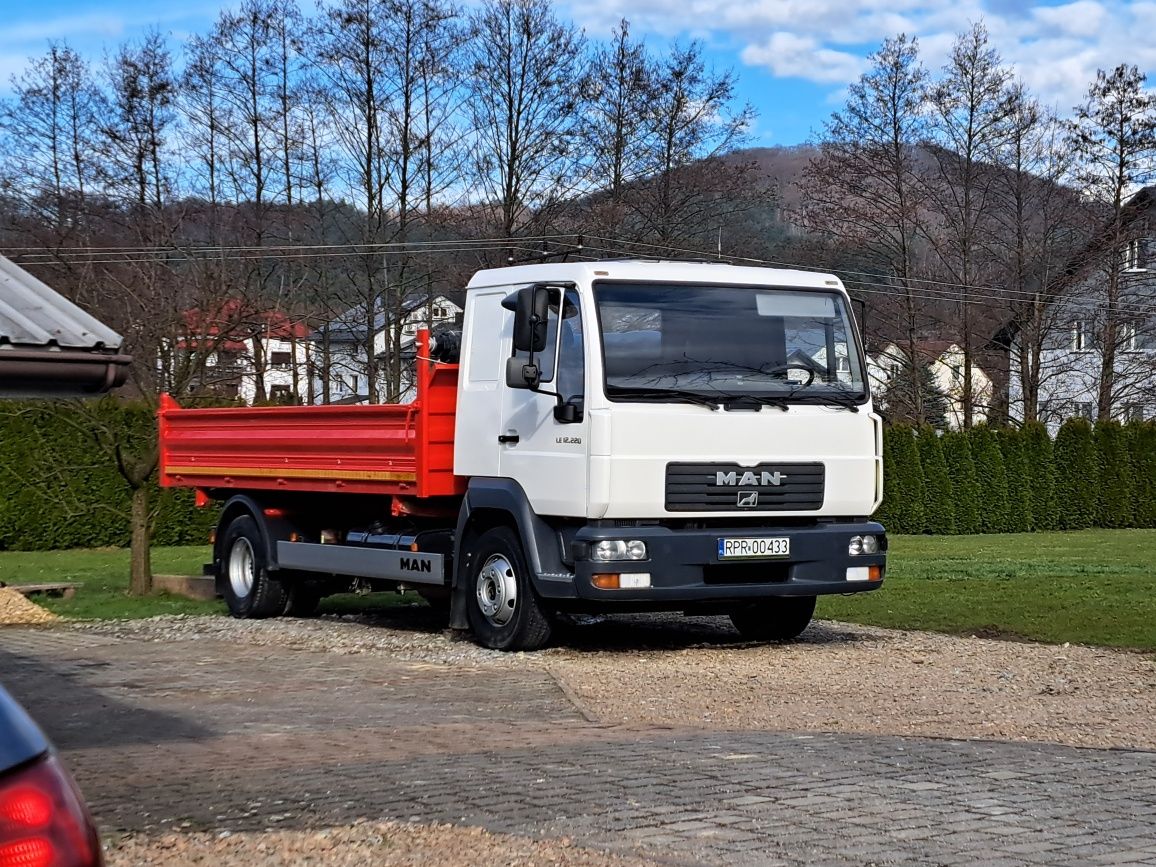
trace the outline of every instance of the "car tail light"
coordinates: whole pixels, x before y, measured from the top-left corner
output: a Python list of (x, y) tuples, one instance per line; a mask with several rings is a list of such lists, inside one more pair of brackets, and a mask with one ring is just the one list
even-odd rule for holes
[(55, 757), (49, 756), (12, 774), (0, 778), (0, 867), (93, 867), (102, 863), (99, 841), (93, 824), (73, 781)]

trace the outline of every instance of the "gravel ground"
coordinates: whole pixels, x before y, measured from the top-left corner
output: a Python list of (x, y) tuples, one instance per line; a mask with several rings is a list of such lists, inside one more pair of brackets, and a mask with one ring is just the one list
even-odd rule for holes
[(32, 625), (52, 623), (60, 619), (57, 615), (37, 605), (15, 590), (10, 588), (0, 587), (0, 626), (7, 625)]
[(573, 846), (567, 839), (536, 841), (508, 835), (494, 835), (479, 828), (395, 823), (360, 823), (352, 826), (305, 832), (286, 831), (219, 835), (210, 833), (170, 834), (159, 837), (130, 837), (111, 846), (106, 853), (108, 867), (175, 867), (198, 864), (245, 867), (255, 864), (277, 867), (301, 865), (400, 867), (404, 865), (504, 865), (508, 867), (643, 867), (651, 862), (625, 858)]
[(609, 618), (561, 630), (558, 647), (534, 654), (506, 654), (484, 649), (437, 628), (436, 614), (417, 607), (384, 618), (347, 617), (304, 620), (239, 621), (230, 618), (182, 616), (88, 624), (78, 627), (107, 634), (156, 641), (213, 639), (341, 653), (386, 653), (403, 660), (460, 666), (546, 666), (592, 719), (611, 724), (704, 728), (844, 732), (1053, 742), (1080, 746), (1156, 748), (1156, 660), (1144, 654), (1083, 646), (1057, 646), (891, 630), (826, 622), (813, 623), (798, 644), (762, 645), (740, 642), (725, 619), (660, 616)]
[(1056, 646), (891, 630), (832, 623), (815, 623), (797, 644), (783, 645), (692, 646), (673, 649), (557, 651), (548, 656), (551, 670), (592, 714), (603, 722), (705, 728), (839, 732), (1052, 742), (1079, 746), (1156, 748), (1156, 659), (1140, 653), (1081, 646)]

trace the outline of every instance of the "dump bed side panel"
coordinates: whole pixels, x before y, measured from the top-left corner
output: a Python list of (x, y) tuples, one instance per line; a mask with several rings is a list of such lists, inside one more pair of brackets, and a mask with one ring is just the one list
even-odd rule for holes
[(465, 481), (453, 475), (453, 439), (458, 367), (420, 360), (417, 364), (417, 397), (413, 404), (391, 405), (181, 409), (171, 398), (164, 399), (159, 413), (161, 485), (204, 489), (250, 489), (356, 493), (432, 497), (464, 493)]

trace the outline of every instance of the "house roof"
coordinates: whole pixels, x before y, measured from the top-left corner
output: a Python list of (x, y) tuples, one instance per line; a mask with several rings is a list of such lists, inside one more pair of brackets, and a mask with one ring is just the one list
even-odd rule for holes
[(5, 257), (0, 256), (0, 396), (15, 397), (43, 395), (66, 396), (99, 393), (124, 383), (131, 358), (118, 352), (123, 340), (117, 333)]

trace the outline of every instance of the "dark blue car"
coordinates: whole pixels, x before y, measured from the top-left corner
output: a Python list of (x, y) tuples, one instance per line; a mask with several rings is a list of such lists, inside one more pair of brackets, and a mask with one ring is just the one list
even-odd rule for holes
[(62, 765), (45, 736), (10, 695), (0, 686), (0, 867), (101, 867), (103, 860), (97, 831), (76, 784)]

